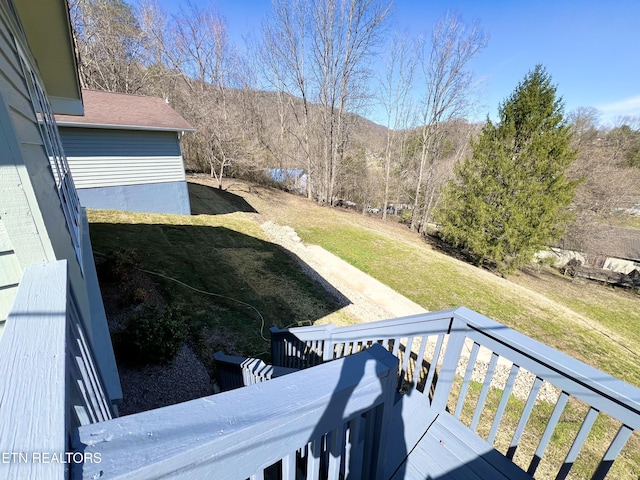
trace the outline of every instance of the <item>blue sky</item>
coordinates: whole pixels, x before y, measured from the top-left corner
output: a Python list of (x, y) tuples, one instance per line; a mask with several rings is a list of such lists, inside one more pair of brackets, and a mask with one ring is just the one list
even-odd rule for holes
[[(602, 123), (606, 124), (623, 115), (640, 115), (640, 0), (538, 0), (534, 1), (518, 0), (396, 0), (392, 28), (417, 35), (421, 33), (429, 35), (436, 21), (448, 10), (458, 12), (466, 22), (478, 20), (489, 39), (487, 48), (479, 54), (471, 66), (482, 83), (481, 107), (475, 120), (483, 120), (487, 114), (495, 118), (499, 104), (511, 94), (520, 80), (538, 63), (545, 65), (565, 102), (566, 113), (579, 106), (595, 106), (602, 114)], [(213, 3), (227, 22), (232, 40), (241, 41), (242, 36), (259, 35), (260, 24), (270, 7), (270, 0), (218, 0)], [(170, 12), (179, 8), (180, 0), (161, 0), (161, 4)], [(196, 4), (207, 4), (206, 0), (196, 0)], [(375, 108), (370, 116), (377, 121)]]

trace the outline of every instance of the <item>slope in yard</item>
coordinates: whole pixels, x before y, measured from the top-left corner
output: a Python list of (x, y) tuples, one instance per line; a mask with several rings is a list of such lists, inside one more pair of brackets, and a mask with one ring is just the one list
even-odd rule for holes
[[(533, 270), (504, 279), (443, 254), (403, 226), (350, 211), (320, 207), (304, 198), (234, 180), (225, 185), (226, 191), (212, 188), (206, 175), (191, 179), (189, 185), (194, 216), (154, 215), (98, 211), (90, 212), (92, 244), (98, 255), (117, 249), (130, 249), (138, 251), (145, 269), (165, 276), (151, 275), (168, 303), (181, 304), (188, 313), (191, 326), (190, 342), (211, 373), (215, 374), (211, 358), (215, 351), (268, 358), (268, 327), (328, 322), (343, 324), (386, 316), (383, 310), (359, 312), (352, 306), (346, 308), (352, 301), (333, 287), (331, 296), (307, 274), (317, 277), (322, 265), (305, 257), (316, 248), (300, 248), (287, 252), (271, 241), (261, 226), (267, 223), (292, 227), (305, 243), (319, 245), (428, 310), (436, 310), (464, 305), (635, 385), (640, 385), (640, 372), (637, 367), (640, 348), (640, 298), (634, 293), (569, 279), (551, 272)], [(201, 291), (194, 291), (171, 279), (178, 280)], [(329, 271), (323, 271), (324, 277), (339, 277)]]
[[(216, 377), (211, 355), (219, 349), (231, 354), (257, 356), (269, 361), (268, 327), (330, 322), (338, 325), (410, 312), (396, 312), (394, 304), (385, 309), (358, 279), (368, 277), (349, 273), (352, 268), (339, 266), (345, 261), (410, 299), (408, 308), (435, 310), (464, 305), (635, 385), (640, 385), (638, 368), (640, 304), (637, 294), (570, 279), (546, 270), (532, 269), (505, 279), (448, 256), (405, 227), (351, 211), (320, 207), (304, 198), (234, 180), (220, 190), (211, 187), (208, 177), (192, 177), (189, 185), (193, 212), (192, 216), (152, 215), (105, 211), (90, 211), (92, 244), (98, 257), (118, 248), (137, 251), (149, 279), (157, 285), (164, 303), (182, 305), (190, 323), (189, 343), (169, 369), (150, 367), (127, 378), (134, 386), (129, 394), (138, 395), (136, 388), (147, 375), (165, 392), (143, 392), (148, 397), (158, 394), (153, 402), (135, 406), (140, 410), (186, 400), (162, 396), (170, 389), (164, 377), (190, 376), (189, 348), (193, 348), (211, 376)], [(639, 439), (635, 435), (625, 450), (636, 452)], [(325, 250), (342, 259), (329, 266)], [(633, 470), (640, 461), (632, 454), (629, 461)], [(207, 379), (200, 386), (208, 389)], [(359, 310), (356, 304), (369, 306)]]
[[(506, 279), (445, 255), (403, 226), (347, 210), (320, 207), (306, 199), (279, 191), (232, 180), (225, 187), (228, 193), (239, 195), (260, 214), (251, 217), (259, 223), (269, 220), (277, 224), (292, 226), (305, 243), (320, 245), (428, 310), (436, 310), (464, 305), (534, 338), (640, 387), (640, 371), (637, 367), (640, 349), (640, 297), (633, 292), (570, 279), (546, 270), (519, 273)], [(211, 211), (215, 210), (217, 191), (211, 188), (209, 197), (200, 199)], [(190, 178), (190, 185), (209, 183), (206, 175)]]

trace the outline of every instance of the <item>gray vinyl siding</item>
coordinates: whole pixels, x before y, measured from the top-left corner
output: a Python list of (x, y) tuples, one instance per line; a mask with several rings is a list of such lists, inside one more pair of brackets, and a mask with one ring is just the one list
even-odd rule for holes
[(76, 187), (80, 190), (99, 188), (178, 182), (186, 181), (177, 132), (67, 127), (61, 127), (60, 131), (63, 144)]
[(30, 203), (35, 201), (32, 190), (23, 181), (28, 179), (20, 156), (22, 143), (42, 143), (36, 127), (32, 120), (33, 112), (30, 99), (26, 91), (21, 67), (18, 60), (16, 49), (12, 34), (19, 30), (6, 1), (1, 0), (0, 7), (0, 125), (2, 132), (0, 140), (0, 201), (2, 208), (0, 222), (0, 334), (13, 302), (25, 263), (30, 262), (36, 263), (46, 261), (48, 257), (46, 248), (39, 237), (39, 233), (45, 228), (32, 216)]
[(68, 161), (77, 189), (81, 190), (89, 188), (164, 183), (176, 181), (185, 181), (185, 174), (181, 157), (69, 157)]
[[(16, 41), (25, 60), (38, 75), (27, 42), (13, 13), (6, 0), (0, 0), (0, 226), (0, 334), (17, 293), (24, 269), (31, 265), (66, 259), (70, 285), (90, 342), (94, 343), (93, 320), (104, 323), (98, 334), (104, 337), (106, 324), (103, 313), (102, 318), (92, 317), (87, 282), (92, 279), (97, 286), (97, 280), (85, 277), (91, 272), (95, 277), (95, 269), (86, 269), (83, 275), (61, 204), (48, 156), (44, 147), (40, 130), (24, 77)], [(107, 388), (113, 399), (121, 398), (121, 392), (113, 352), (103, 347), (111, 341), (106, 337), (94, 341), (98, 347), (94, 351), (98, 365), (103, 372), (116, 372), (108, 378)], [(93, 257), (87, 252), (87, 261), (93, 261)]]
[(63, 142), (66, 157), (148, 157), (177, 156), (181, 155), (176, 132), (91, 128), (71, 127), (59, 127), (60, 134)]

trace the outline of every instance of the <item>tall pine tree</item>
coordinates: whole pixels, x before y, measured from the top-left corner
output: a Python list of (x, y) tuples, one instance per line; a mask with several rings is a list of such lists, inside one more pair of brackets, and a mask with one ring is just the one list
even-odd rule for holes
[(454, 179), (446, 185), (436, 217), (441, 225), (440, 234), (445, 241), (460, 248), (477, 264), (494, 267), (503, 273), (512, 271), (531, 260), (534, 253), (561, 235), (563, 226), (570, 217), (568, 207), (572, 201), (577, 182), (567, 179), (567, 170), (578, 153), (570, 147), (570, 131), (563, 118), (563, 101), (556, 96), (556, 89), (544, 67), (537, 65), (533, 71), (528, 73), (512, 94), (499, 108), (499, 124), (494, 124), (488, 118), (478, 139), (472, 142), (473, 156), (456, 166)]

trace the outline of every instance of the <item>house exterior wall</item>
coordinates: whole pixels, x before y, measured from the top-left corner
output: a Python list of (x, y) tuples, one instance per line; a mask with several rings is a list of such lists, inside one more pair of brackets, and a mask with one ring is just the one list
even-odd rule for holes
[(133, 157), (159, 157), (163, 156), (176, 157), (181, 156), (177, 133), (172, 131), (157, 131), (139, 130), (91, 128), (60, 126), (59, 128), (66, 154), (68, 158), (81, 157), (120, 157), (124, 156)]
[(50, 243), (41, 241), (41, 234), (46, 232), (44, 219), (37, 207), (37, 200), (22, 155), (22, 148), (29, 150), (29, 144), (34, 141), (41, 143), (36, 125), (28, 121), (34, 116), (30, 98), (26, 90), (14, 38), (19, 30), (9, 4), (2, 0), (0, 6), (0, 105), (0, 186), (0, 248), (2, 256), (2, 275), (0, 275), (0, 323), (4, 324), (13, 301), (24, 268), (30, 264), (46, 262), (55, 259), (54, 251)]
[(93, 188), (78, 189), (79, 198), (82, 205), (87, 208), (98, 209), (107, 209), (147, 213), (158, 213), (191, 215), (187, 184), (185, 180), (179, 182), (168, 182)]
[[(94, 344), (94, 332), (86, 278), (88, 271), (83, 269), (79, 253), (74, 246), (72, 231), (65, 216), (50, 162), (43, 143), (43, 138), (35, 113), (32, 97), (27, 86), (25, 74), (41, 85), (35, 61), (31, 56), (28, 45), (8, 0), (0, 0), (0, 223), (0, 247), (3, 266), (8, 266), (7, 272), (0, 277), (0, 313), (5, 315), (0, 321), (4, 321), (13, 301), (22, 272), (27, 266), (64, 259), (68, 260), (68, 272), (70, 285), (77, 302), (77, 306), (90, 342)], [(115, 368), (115, 360), (111, 349), (97, 358), (100, 368)], [(121, 387), (116, 378), (117, 385), (111, 385), (110, 391), (117, 395)]]
[(89, 208), (156, 213), (190, 214), (190, 208), (185, 174), (177, 132), (73, 127), (60, 127), (61, 137), (82, 205)]

